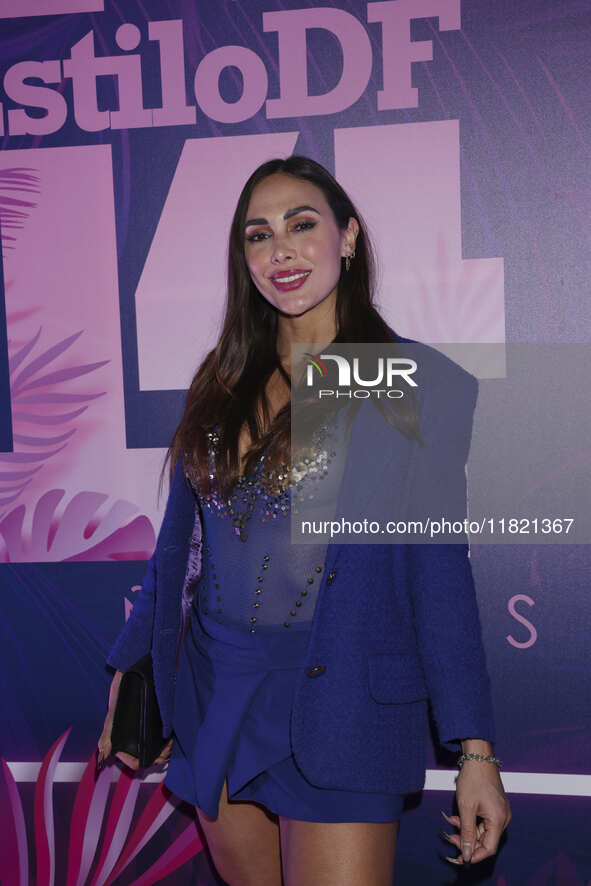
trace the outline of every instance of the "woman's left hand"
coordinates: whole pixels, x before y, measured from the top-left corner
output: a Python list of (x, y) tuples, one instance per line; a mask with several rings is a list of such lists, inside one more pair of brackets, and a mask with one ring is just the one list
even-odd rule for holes
[[(460, 816), (448, 816), (441, 812), (449, 823), (460, 829), (460, 834), (445, 834), (445, 838), (461, 852), (456, 858), (446, 857), (446, 860), (459, 865), (470, 862), (475, 863), (496, 854), (501, 835), (511, 819), (511, 811), (496, 764), (474, 760), (465, 760), (456, 780), (456, 797)], [(482, 819), (477, 825), (477, 816)]]

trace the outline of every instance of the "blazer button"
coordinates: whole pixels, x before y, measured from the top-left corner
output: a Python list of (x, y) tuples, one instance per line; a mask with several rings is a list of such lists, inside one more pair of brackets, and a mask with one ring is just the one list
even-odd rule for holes
[(320, 665), (310, 668), (312, 669), (307, 670), (307, 676), (311, 677), (315, 677), (321, 675), (326, 670), (325, 666)]
[(336, 570), (331, 570), (333, 571), (330, 571), (327, 577), (327, 585), (331, 584), (334, 579), (336, 575)]

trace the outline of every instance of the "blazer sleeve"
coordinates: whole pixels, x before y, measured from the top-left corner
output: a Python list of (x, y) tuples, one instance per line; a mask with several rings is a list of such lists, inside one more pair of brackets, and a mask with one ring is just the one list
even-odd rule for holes
[(125, 626), (117, 638), (106, 660), (108, 665), (118, 670), (124, 671), (149, 652), (152, 646), (157, 586), (157, 566), (159, 553), (163, 546), (172, 548), (177, 526), (180, 520), (179, 512), (181, 491), (180, 484), (185, 483), (185, 476), (179, 461), (175, 469), (162, 522), (157, 539), (155, 549), (148, 563), (142, 582), (142, 586)]
[[(407, 544), (407, 553), (410, 570), (411, 601), (420, 653), (440, 743), (449, 750), (457, 751), (461, 739), (472, 737), (496, 741), (490, 683), (466, 535), (460, 533), (457, 542)], [(467, 484), (465, 467), (469, 452), (478, 385), (476, 378), (462, 369), (458, 374), (434, 384), (426, 397), (422, 431), (426, 445), (423, 456), (419, 457), (415, 476), (411, 487), (422, 514), (429, 513), (434, 520), (447, 513), (455, 519), (463, 519), (467, 514)]]
[(105, 662), (114, 669), (124, 671), (149, 652), (151, 648), (152, 642), (155, 601), (156, 571), (156, 548), (150, 559), (142, 581), (142, 586), (125, 626), (117, 638)]

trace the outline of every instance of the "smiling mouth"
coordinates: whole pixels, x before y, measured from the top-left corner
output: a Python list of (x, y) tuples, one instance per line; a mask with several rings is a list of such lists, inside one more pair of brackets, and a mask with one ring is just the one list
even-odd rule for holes
[(303, 272), (297, 272), (288, 275), (272, 277), (271, 280), (276, 288), (283, 291), (299, 288), (305, 281), (312, 271), (305, 271)]

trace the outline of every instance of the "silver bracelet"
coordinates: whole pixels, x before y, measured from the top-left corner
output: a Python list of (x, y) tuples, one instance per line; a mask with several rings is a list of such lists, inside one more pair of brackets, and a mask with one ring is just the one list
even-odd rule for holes
[(502, 765), (501, 761), (496, 756), (490, 755), (488, 756), (477, 753), (464, 753), (458, 757), (457, 764), (460, 770), (461, 770), (464, 761), (469, 759), (488, 762), (495, 763), (500, 769)]

